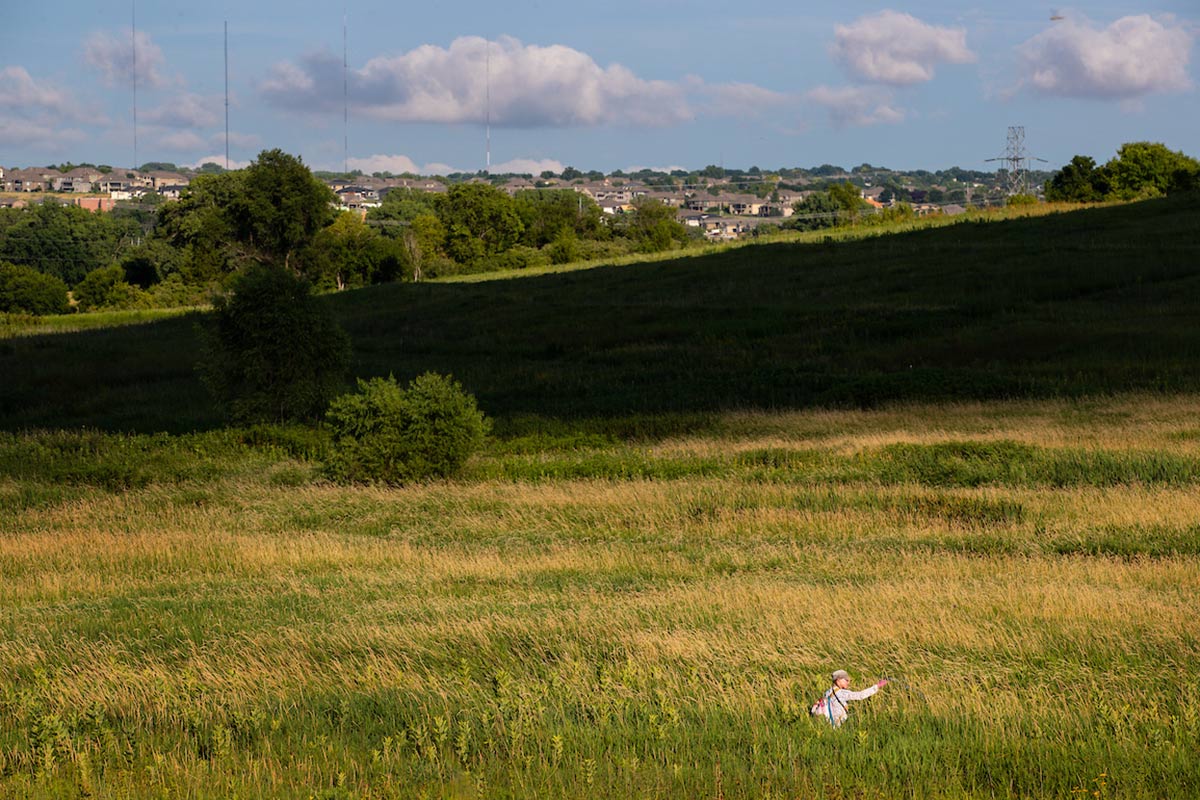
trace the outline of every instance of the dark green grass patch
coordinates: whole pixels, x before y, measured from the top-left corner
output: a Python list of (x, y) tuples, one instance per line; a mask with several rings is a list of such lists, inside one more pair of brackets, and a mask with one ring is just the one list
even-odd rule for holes
[[(877, 407), (887, 402), (1087, 395), (1131, 391), (1182, 392), (1200, 389), (1200, 328), (1194, 324), (1200, 292), (1200, 206), (1192, 195), (985, 225), (964, 224), (870, 239), (826, 244), (767, 244), (671, 261), (467, 284), (390, 284), (324, 297), (354, 341), (356, 376), (409, 378), (430, 370), (455, 376), (494, 420), (502, 440), (540, 433), (528, 420), (644, 420), (623, 431), (608, 424), (578, 431), (634, 439), (674, 436), (681, 428), (655, 420), (700, 420), (717, 411), (831, 406)], [(0, 340), (0, 427), (9, 429), (69, 427), (177, 432), (216, 427), (222, 420), (194, 372), (198, 348), (194, 314), (138, 326)]]
[[(114, 492), (142, 488), (157, 484), (206, 483), (241, 474), (261, 475), (261, 470), (276, 467), (269, 475), (279, 476), (289, 460), (297, 466), (278, 480), (292, 485), (306, 474), (294, 458), (311, 458), (322, 454), (325, 440), (319, 434), (304, 428), (259, 428), (248, 431), (228, 430), (178, 436), (163, 434), (113, 434), (94, 430), (72, 431), (36, 431), (13, 434), (0, 433), (0, 478), (22, 483), (25, 494), (41, 483), (56, 486), (91, 486)], [(48, 498), (58, 490), (39, 489), (35, 491)]]
[(994, 485), (1068, 487), (1083, 486), (1110, 486), (1132, 484), (1181, 486), (1200, 482), (1200, 459), (1170, 453), (1046, 448), (1010, 441), (954, 441), (928, 445), (900, 443), (862, 452), (853, 458), (845, 477), (879, 481), (885, 484), (917, 483), (931, 486), (970, 487)]
[(1064, 555), (1112, 556), (1117, 558), (1195, 556), (1200, 556), (1200, 524), (1182, 527), (1159, 525), (1107, 526), (1096, 529), (1090, 529), (1072, 536), (1059, 538), (1049, 543), (1049, 550)]

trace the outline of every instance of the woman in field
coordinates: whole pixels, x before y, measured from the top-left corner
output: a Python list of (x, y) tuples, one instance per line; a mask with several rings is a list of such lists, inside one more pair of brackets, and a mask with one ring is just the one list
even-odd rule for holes
[(840, 669), (833, 672), (831, 676), (833, 685), (817, 703), (811, 708), (811, 713), (822, 717), (835, 727), (840, 726), (848, 716), (847, 703), (853, 701), (864, 700), (874, 695), (877, 691), (889, 682), (885, 679), (881, 679), (875, 684), (861, 691), (853, 691), (849, 690), (850, 676), (846, 671)]

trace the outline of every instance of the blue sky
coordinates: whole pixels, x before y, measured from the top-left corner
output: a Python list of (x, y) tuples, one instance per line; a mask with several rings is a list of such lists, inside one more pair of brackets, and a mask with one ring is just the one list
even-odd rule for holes
[[(868, 163), (899, 169), (990, 168), (985, 159), (1003, 154), (1008, 126), (1024, 125), (1028, 152), (1058, 166), (1080, 153), (1105, 161), (1126, 141), (1151, 140), (1200, 157), (1200, 74), (1195, 61), (1200, 15), (1195, 0), (1163, 0), (1152, 6), (1100, 0), (1083, 9), (1014, 0), (985, 7), (957, 2), (740, 4), (707, 0), (615, 0), (589, 4), (547, 1), (413, 3), (289, 0), (105, 3), (59, 0), (51, 22), (40, 4), (11, 2), (4, 12), (5, 45), (0, 55), (0, 165), (11, 167), (78, 161), (127, 166), (134, 162), (132, 21), (136, 16), (137, 162), (225, 163), (223, 28), (228, 23), (230, 165), (244, 165), (263, 149), (280, 147), (318, 168), (433, 172), (483, 169), (489, 119), (492, 171), (701, 167), (711, 163), (744, 168)], [(343, 18), (346, 22), (347, 68), (343, 72)]]

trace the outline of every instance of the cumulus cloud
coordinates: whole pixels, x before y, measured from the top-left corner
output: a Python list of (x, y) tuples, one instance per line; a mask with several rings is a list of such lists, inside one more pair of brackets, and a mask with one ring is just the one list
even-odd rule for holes
[[(347, 160), (347, 166), (352, 170), (358, 169), (367, 174), (379, 172), (389, 172), (395, 174), (410, 173), (420, 175), (443, 175), (455, 173), (475, 171), (476, 167), (466, 168), (456, 167), (438, 162), (418, 164), (408, 156), (397, 154), (377, 154), (366, 157), (352, 157)], [(560, 174), (565, 167), (560, 161), (549, 159), (516, 158), (505, 162), (491, 165), (490, 170), (491, 174), (520, 173), (538, 174), (547, 170)]]
[(540, 175), (543, 171), (549, 171), (560, 174), (566, 166), (561, 162), (553, 159), (541, 159), (517, 158), (498, 164), (491, 165), (490, 172), (496, 174), (503, 174), (507, 173)]
[(1188, 67), (1193, 36), (1170, 18), (1160, 20), (1147, 15), (1126, 16), (1101, 29), (1085, 19), (1071, 18), (1058, 23), (1017, 48), (1022, 70), (1022, 85), (1048, 95), (1130, 100), (1154, 93), (1188, 90), (1191, 86)]
[(137, 85), (155, 88), (163, 86), (167, 82), (161, 71), (166, 62), (161, 50), (144, 31), (136, 32), (136, 54), (133, 40), (128, 36), (98, 31), (90, 35), (84, 42), (84, 62), (98, 72), (103, 82), (109, 86), (132, 87), (136, 60)]
[(872, 87), (837, 87), (819, 86), (805, 93), (805, 99), (814, 104), (826, 109), (837, 127), (860, 127), (881, 124), (893, 124), (901, 122), (906, 114), (892, 105), (892, 99), (888, 93)]
[[(197, 170), (207, 163), (212, 163), (224, 167), (226, 163), (224, 153), (221, 154), (209, 155), (194, 161), (193, 163), (179, 165), (187, 168)], [(249, 160), (242, 160), (230, 159), (229, 164), (229, 169), (233, 170), (246, 168), (251, 165)]]
[(8, 66), (0, 70), (0, 105), (9, 113), (16, 113), (28, 116), (33, 113), (50, 112), (67, 115), (75, 113), (69, 94), (63, 90), (46, 83), (39, 83), (21, 66)]
[(85, 112), (67, 91), (33, 78), (22, 66), (7, 66), (0, 70), (0, 107), (5, 111), (0, 116), (0, 144), (11, 146), (33, 144), (43, 144), (55, 147), (80, 141), (85, 137), (81, 131), (69, 127), (68, 123), (82, 121), (86, 116)]
[[(262, 141), (260, 136), (255, 134), (247, 134), (231, 131), (228, 136), (230, 146), (237, 148), (247, 149), (259, 147)], [(224, 131), (210, 135), (209, 140), (210, 146), (224, 146), (225, 142), (225, 136)]]
[(961, 64), (975, 62), (976, 56), (966, 45), (965, 30), (930, 25), (908, 14), (886, 10), (875, 14), (862, 17), (850, 24), (836, 26), (832, 54), (851, 74), (863, 80), (901, 86), (927, 82), (933, 78), (935, 67), (941, 63)]
[(377, 154), (366, 157), (354, 157), (347, 159), (347, 166), (352, 170), (360, 170), (368, 175), (378, 172), (389, 172), (395, 174), (409, 173), (418, 174), (424, 174), (419, 166), (409, 157), (402, 155), (392, 155)]
[(214, 126), (222, 119), (219, 110), (221, 101), (217, 98), (208, 98), (190, 93), (183, 93), (165, 102), (157, 108), (142, 113), (141, 118), (147, 125), (157, 125), (169, 128), (202, 128)]
[(80, 129), (64, 128), (56, 124), (49, 124), (35, 120), (12, 117), (0, 117), (0, 145), (13, 146), (38, 145), (57, 150), (84, 141), (87, 137)]
[(174, 151), (188, 151), (192, 152), (201, 151), (209, 146), (208, 142), (202, 137), (191, 131), (175, 131), (161, 136), (158, 140), (160, 145)]
[(694, 78), (692, 83), (697, 93), (702, 96), (700, 109), (709, 115), (736, 117), (752, 116), (764, 113), (794, 101), (793, 96), (771, 90), (752, 84), (738, 82), (718, 84), (706, 84)]
[[(459, 37), (446, 48), (428, 44), (398, 55), (376, 57), (348, 74), (348, 97), (354, 113), (388, 121), (438, 123), (483, 123), (488, 117), (493, 125), (516, 127), (560, 127), (623, 124), (651, 126), (671, 125), (694, 119), (698, 109), (712, 113), (745, 113), (747, 108), (778, 103), (783, 96), (748, 84), (709, 85), (696, 78), (678, 82), (642, 78), (620, 64), (601, 67), (589, 55), (562, 45), (529, 45), (507, 36), (491, 42), (479, 37)], [(272, 105), (294, 111), (329, 113), (343, 108), (343, 68), (341, 58), (327, 52), (307, 55), (297, 63), (278, 63), (259, 87), (262, 97)]]

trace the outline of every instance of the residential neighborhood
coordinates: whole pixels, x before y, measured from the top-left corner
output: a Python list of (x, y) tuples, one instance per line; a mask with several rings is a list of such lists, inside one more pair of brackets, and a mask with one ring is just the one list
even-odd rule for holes
[[(472, 176), (428, 177), (354, 174), (321, 178), (337, 196), (339, 207), (365, 216), (370, 209), (378, 207), (388, 192), (399, 189), (443, 194), (455, 182), (490, 183), (511, 196), (526, 190), (571, 190), (595, 203), (606, 216), (630, 212), (638, 202), (652, 199), (676, 210), (678, 221), (712, 239), (734, 239), (754, 232), (761, 224), (781, 221), (792, 216), (796, 205), (834, 179), (853, 182), (867, 205), (880, 210), (901, 202), (898, 193), (862, 169), (821, 168), (818, 175), (763, 176), (731, 171), (731, 175), (671, 174), (603, 175), (599, 173), (551, 175)], [(57, 200), (96, 212), (110, 211), (119, 203), (153, 203), (178, 199), (199, 172), (187, 169), (140, 170), (83, 165), (63, 171), (53, 167), (0, 168), (0, 206), (19, 207), (29, 204), (24, 194), (54, 195)], [(974, 192), (982, 197), (991, 187), (980, 179), (967, 182), (951, 179), (940, 185), (908, 180), (899, 172), (897, 185), (908, 193), (905, 201), (917, 215), (962, 213)], [(935, 202), (956, 191), (961, 202)]]

